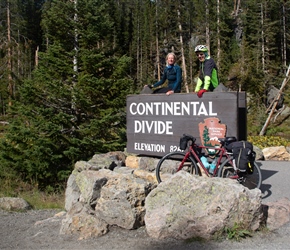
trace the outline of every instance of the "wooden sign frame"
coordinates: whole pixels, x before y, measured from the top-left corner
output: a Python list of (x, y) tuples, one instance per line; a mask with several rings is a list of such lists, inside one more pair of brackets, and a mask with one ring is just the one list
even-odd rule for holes
[(226, 136), (235, 136), (239, 140), (246, 140), (246, 123), (246, 92), (210, 92), (204, 94), (202, 98), (198, 98), (195, 93), (185, 94), (181, 93), (168, 96), (164, 94), (132, 95), (127, 96), (127, 152), (140, 155), (157, 156), (162, 156), (169, 152), (179, 150), (179, 142), (180, 138), (184, 133), (192, 135), (196, 137), (198, 143), (200, 143), (199, 124), (204, 122), (205, 118), (215, 117), (219, 119), (220, 123), (226, 125)]

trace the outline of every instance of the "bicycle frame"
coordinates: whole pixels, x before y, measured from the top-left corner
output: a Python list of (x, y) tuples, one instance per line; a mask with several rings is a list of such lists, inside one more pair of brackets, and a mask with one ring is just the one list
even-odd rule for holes
[(223, 157), (230, 158), (230, 156), (231, 154), (227, 152), (227, 151), (223, 146), (221, 147), (215, 148), (217, 147), (202, 146), (196, 145), (194, 142), (194, 144), (189, 146), (188, 151), (185, 155), (185, 156), (180, 165), (178, 169), (178, 171), (182, 169), (184, 162), (191, 156), (195, 157), (194, 158), (199, 164), (207, 176), (211, 176), (211, 175), (208, 170), (201, 161), (198, 155), (197, 151), (202, 150), (208, 149), (215, 150), (215, 156), (217, 159), (217, 160), (212, 176), (216, 176), (218, 171), (218, 166), (222, 163), (222, 159)]
[[(183, 170), (191, 174), (198, 175), (204, 175), (210, 177), (214, 177), (229, 178), (236, 181), (249, 189), (260, 188), (262, 181), (262, 175), (259, 167), (254, 161), (254, 170), (252, 173), (244, 172), (240, 172), (238, 168), (235, 165), (234, 157), (232, 152), (227, 150), (228, 144), (234, 141), (232, 137), (219, 138), (220, 145), (217, 147), (199, 145), (195, 143), (196, 138), (190, 135), (183, 134), (185, 135), (180, 140), (180, 150), (167, 153), (159, 161), (156, 168), (156, 176), (158, 183), (169, 178), (174, 174), (181, 170)], [(204, 160), (202, 157), (208, 157), (214, 160), (208, 165), (203, 164)]]

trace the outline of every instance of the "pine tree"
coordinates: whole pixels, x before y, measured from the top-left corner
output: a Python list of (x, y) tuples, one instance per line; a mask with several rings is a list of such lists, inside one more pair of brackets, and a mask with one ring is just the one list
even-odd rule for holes
[(0, 29), (0, 101), (1, 114), (5, 115), (7, 111), (7, 105), (11, 106), (17, 97), (17, 90), (24, 78), (29, 76), (31, 72), (31, 46), (29, 34), (27, 30), (27, 25), (28, 19), (26, 15), (29, 1), (7, 0), (0, 0), (0, 20), (1, 24)]
[[(53, 1), (47, 4), (43, 24), (47, 45), (47, 50), (39, 54), (39, 64), (30, 80), (25, 81), (19, 92), (20, 97), (19, 101), (12, 110), (10, 124), (1, 145), (2, 168), (10, 169), (20, 174), (24, 180), (33, 182), (43, 187), (65, 180), (72, 169), (75, 162), (79, 160), (86, 160), (96, 153), (117, 150), (123, 150), (126, 140), (126, 122), (125, 118), (126, 95), (131, 92), (132, 81), (128, 76), (131, 60), (128, 56), (119, 56), (113, 48), (114, 34), (113, 29), (114, 25), (113, 18), (108, 15), (111, 4), (107, 1), (91, 0), (74, 5), (72, 1)], [(77, 65), (74, 63), (77, 55)]]

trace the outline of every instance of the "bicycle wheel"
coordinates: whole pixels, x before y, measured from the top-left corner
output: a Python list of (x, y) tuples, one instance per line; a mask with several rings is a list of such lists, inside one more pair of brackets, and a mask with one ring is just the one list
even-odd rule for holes
[(241, 176), (237, 178), (237, 173), (234, 168), (232, 162), (233, 158), (229, 159), (228, 159), (222, 163), (219, 169), (218, 173), (218, 177), (235, 179), (241, 184), (250, 189), (259, 188), (260, 188), (262, 181), (262, 176), (261, 171), (259, 167), (255, 161), (254, 164), (254, 170), (252, 174), (248, 174), (246, 173)]
[(192, 174), (198, 174), (198, 167), (195, 161), (191, 156), (184, 162), (182, 166), (181, 165), (183, 160), (185, 156), (185, 152), (171, 152), (162, 157), (158, 163), (156, 169), (156, 175), (158, 183), (159, 183), (169, 178), (179, 170), (183, 170), (188, 172)]

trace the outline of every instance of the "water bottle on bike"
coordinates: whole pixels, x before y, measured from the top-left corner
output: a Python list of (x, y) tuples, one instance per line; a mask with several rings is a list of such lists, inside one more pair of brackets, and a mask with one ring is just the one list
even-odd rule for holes
[(209, 164), (207, 157), (203, 156), (200, 158), (200, 159), (202, 163), (207, 170), (209, 170), (210, 166), (210, 162)]

